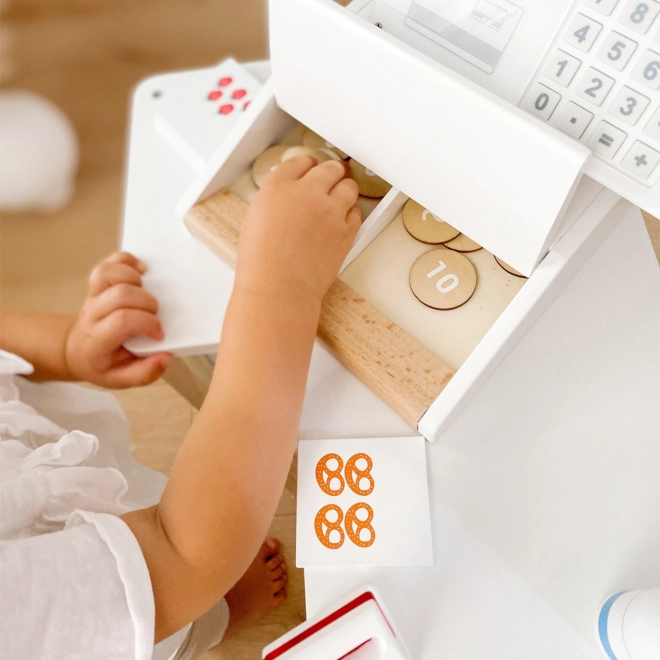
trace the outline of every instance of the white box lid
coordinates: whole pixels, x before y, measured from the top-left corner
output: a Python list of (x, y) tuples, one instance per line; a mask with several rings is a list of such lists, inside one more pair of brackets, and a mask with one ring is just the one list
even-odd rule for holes
[(589, 150), (381, 30), (330, 0), (270, 0), (270, 38), (275, 96), (280, 107), (512, 266), (528, 276), (548, 251), (589, 156)]

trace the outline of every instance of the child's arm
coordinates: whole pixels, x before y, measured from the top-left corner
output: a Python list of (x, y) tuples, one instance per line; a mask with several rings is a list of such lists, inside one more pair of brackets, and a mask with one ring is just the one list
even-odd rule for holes
[(90, 276), (88, 296), (79, 315), (38, 314), (15, 312), (0, 313), (0, 348), (19, 355), (34, 365), (35, 370), (32, 378), (36, 380), (84, 380), (111, 388), (129, 387), (147, 384), (160, 377), (173, 358), (169, 353), (160, 353), (139, 359), (121, 345), (133, 335), (147, 335), (155, 339), (163, 339), (163, 332), (156, 315), (158, 307), (156, 299), (141, 287), (141, 275), (145, 269), (144, 264), (128, 253), (116, 253), (97, 266)]
[(347, 178), (343, 164), (331, 161), (315, 167), (311, 157), (298, 157), (278, 167), (250, 207), (241, 236), (235, 285), (226, 315), (214, 376), (207, 398), (176, 459), (171, 475), (159, 506), (123, 515), (140, 543), (150, 574), (156, 602), (156, 640), (161, 640), (205, 612), (233, 586), (249, 566), (267, 532), (282, 491), (295, 447), (309, 364), (323, 298), (339, 270), (360, 225), (356, 183)]

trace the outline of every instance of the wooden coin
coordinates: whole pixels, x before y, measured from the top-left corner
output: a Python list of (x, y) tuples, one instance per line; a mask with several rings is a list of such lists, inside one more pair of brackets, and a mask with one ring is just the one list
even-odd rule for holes
[(410, 273), (410, 286), (413, 293), (418, 300), (430, 308), (440, 310), (450, 310), (459, 307), (467, 302), (475, 292), (477, 283), (477, 277), (475, 269), (471, 262), (460, 253), (442, 248), (423, 253), (413, 264)]
[(403, 222), (406, 229), (412, 237), (421, 242), (432, 245), (437, 245), (445, 243), (454, 239), (459, 236), (460, 231), (456, 229), (436, 216), (412, 199), (409, 199), (406, 203), (403, 210)]
[(367, 168), (353, 159), (349, 159), (349, 163), (351, 170), (351, 177), (358, 185), (360, 195), (368, 197), (377, 198), (383, 197), (391, 189), (391, 185)]
[(287, 145), (277, 145), (269, 148), (260, 155), (254, 162), (252, 170), (252, 175), (255, 183), (258, 188), (262, 187), (271, 173), (281, 162), (282, 156), (291, 147)]
[(284, 162), (292, 158), (303, 155), (315, 157), (319, 164), (331, 160), (341, 161), (335, 154), (330, 154), (329, 150), (318, 149), (302, 146), (294, 146), (288, 148), (282, 156), (281, 161)]
[(336, 147), (331, 143), (310, 129), (307, 129), (303, 135), (302, 142), (304, 146), (315, 148), (325, 148), (333, 150), (342, 160), (348, 158), (348, 154)]
[(527, 277), (505, 262), (501, 260), (494, 256), (496, 261), (501, 268), (510, 274), (516, 277), (527, 279)]
[(336, 152), (331, 149), (324, 148), (320, 148), (317, 150), (326, 154), (330, 157), (330, 159), (334, 160), (338, 162), (342, 162), (342, 159), (340, 157)]
[(475, 252), (483, 248), (481, 246), (468, 237), (461, 233), (456, 238), (444, 243), (444, 246), (452, 250), (463, 253)]

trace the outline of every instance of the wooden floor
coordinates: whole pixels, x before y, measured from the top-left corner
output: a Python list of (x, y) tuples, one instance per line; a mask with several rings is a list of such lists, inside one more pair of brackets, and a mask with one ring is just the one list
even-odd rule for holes
[[(97, 261), (117, 248), (122, 195), (129, 90), (142, 78), (160, 72), (211, 65), (229, 54), (244, 60), (266, 56), (264, 1), (260, 0), (92, 0), (15, 0), (4, 25), (10, 24), (16, 36), (16, 73), (10, 85), (39, 92), (58, 104), (72, 119), (81, 141), (82, 159), (75, 200), (63, 211), (49, 215), (5, 215), (2, 219), (0, 242), (0, 300), (5, 308), (66, 312), (77, 310), (84, 296), (87, 273)], [(150, 387), (115, 393), (130, 418), (138, 458), (151, 467), (168, 472), (177, 449), (193, 419), (196, 411), (162, 380)], [(251, 631), (204, 656), (236, 660), (260, 658), (261, 647), (304, 618), (302, 574), (293, 568), (295, 498), (291, 488), (284, 493), (271, 531), (283, 541), (291, 576), (288, 602)], [(656, 251), (660, 254), (660, 224), (651, 220)]]

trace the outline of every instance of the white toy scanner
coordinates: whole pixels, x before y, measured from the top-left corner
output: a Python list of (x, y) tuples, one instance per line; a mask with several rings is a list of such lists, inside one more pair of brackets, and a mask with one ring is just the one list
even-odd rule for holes
[(381, 599), (373, 587), (366, 587), (351, 594), (320, 614), (298, 626), (282, 637), (264, 648), (262, 655), (263, 660), (340, 660), (346, 658), (352, 660), (409, 660), (410, 656)]

